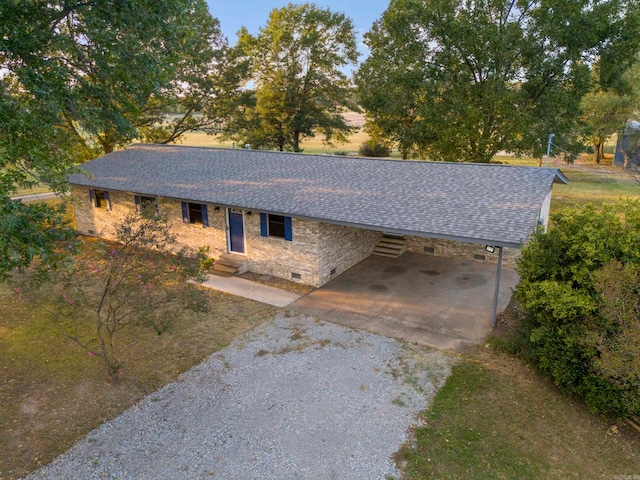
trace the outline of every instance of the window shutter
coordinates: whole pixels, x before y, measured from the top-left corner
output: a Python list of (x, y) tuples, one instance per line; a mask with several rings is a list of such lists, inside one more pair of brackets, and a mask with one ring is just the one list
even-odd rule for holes
[(189, 223), (189, 217), (188, 206), (186, 202), (181, 202), (182, 206), (182, 211), (183, 223)]
[(93, 189), (89, 189), (89, 194), (90, 202), (92, 206), (95, 206), (95, 196), (94, 191)]
[(139, 213), (141, 212), (141, 199), (139, 195), (134, 195), (135, 207), (135, 211)]
[(284, 219), (284, 228), (285, 240), (290, 241), (292, 241), (292, 218), (290, 217), (285, 216)]
[(201, 206), (202, 222), (203, 228), (209, 227), (208, 214), (207, 205), (203, 204)]
[(267, 214), (264, 213), (260, 213), (260, 228), (261, 236), (263, 237), (267, 237), (268, 235)]
[(112, 207), (108, 191), (104, 191), (104, 196), (106, 204), (107, 209), (111, 211)]

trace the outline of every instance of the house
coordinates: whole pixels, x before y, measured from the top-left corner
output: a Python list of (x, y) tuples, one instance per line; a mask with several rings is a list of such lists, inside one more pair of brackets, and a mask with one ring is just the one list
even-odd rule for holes
[[(126, 214), (148, 203), (154, 203), (158, 211), (167, 216), (180, 246), (207, 247), (213, 256), (241, 268), (315, 286), (320, 286), (375, 252), (392, 255), (407, 251), (434, 255), (457, 256), (493, 263), (501, 262), (503, 249), (507, 249), (505, 260), (513, 262), (521, 245), (539, 225), (547, 226), (553, 182), (568, 182), (558, 169), (479, 164), (403, 161), (260, 151), (138, 144), (91, 161), (82, 166), (83, 172), (70, 176), (78, 232), (113, 239), (113, 225)], [(499, 258), (485, 250), (486, 245), (499, 249)]]

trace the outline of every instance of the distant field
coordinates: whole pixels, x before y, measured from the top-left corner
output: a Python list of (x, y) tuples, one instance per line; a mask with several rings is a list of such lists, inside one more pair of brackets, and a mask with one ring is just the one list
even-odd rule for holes
[[(349, 137), (349, 141), (345, 143), (337, 143), (330, 147), (324, 143), (321, 136), (313, 138), (306, 139), (301, 143), (304, 153), (310, 153), (329, 154), (337, 152), (342, 152), (357, 153), (362, 143), (369, 139), (368, 135), (363, 130), (359, 130)], [(234, 142), (230, 141), (220, 141), (220, 136), (208, 135), (203, 132), (190, 132), (185, 134), (179, 144), (189, 146), (213, 147), (218, 148), (232, 148)], [(242, 148), (245, 146), (236, 143), (236, 148)]]

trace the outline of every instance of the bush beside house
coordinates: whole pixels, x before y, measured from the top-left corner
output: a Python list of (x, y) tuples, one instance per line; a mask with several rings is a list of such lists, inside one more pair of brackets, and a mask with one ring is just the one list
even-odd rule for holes
[(516, 291), (516, 297), (524, 309), (522, 339), (523, 351), (534, 365), (557, 385), (583, 399), (591, 410), (602, 415), (623, 416), (640, 413), (640, 299), (640, 201), (623, 201), (617, 204), (607, 204), (599, 208), (589, 205), (573, 210), (566, 210), (551, 217), (554, 227), (548, 233), (538, 232), (522, 251), (517, 268), (522, 279)]

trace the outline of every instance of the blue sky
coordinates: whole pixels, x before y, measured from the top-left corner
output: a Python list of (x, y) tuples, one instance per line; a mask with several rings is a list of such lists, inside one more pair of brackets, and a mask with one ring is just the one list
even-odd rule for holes
[[(223, 34), (228, 38), (231, 45), (235, 44), (237, 39), (236, 32), (244, 25), (250, 33), (256, 34), (259, 28), (265, 25), (272, 9), (283, 7), (290, 3), (304, 3), (304, 1), (227, 0), (207, 0), (211, 15), (219, 19)], [(328, 8), (335, 12), (342, 12), (352, 19), (358, 32), (358, 41), (362, 42), (362, 34), (369, 30), (373, 22), (380, 17), (389, 4), (389, 0), (319, 0), (312, 3), (324, 8)], [(361, 45), (360, 51), (364, 51)]]

